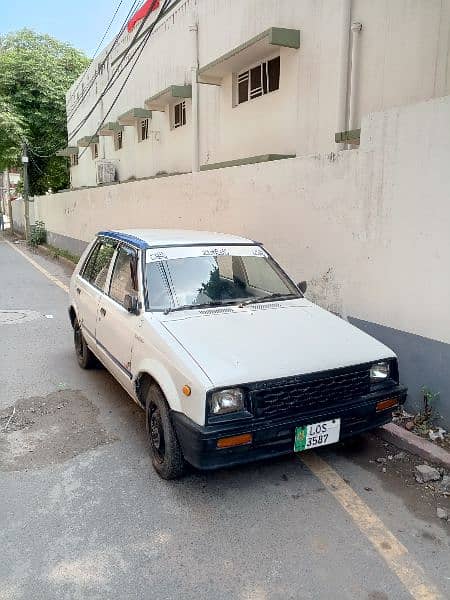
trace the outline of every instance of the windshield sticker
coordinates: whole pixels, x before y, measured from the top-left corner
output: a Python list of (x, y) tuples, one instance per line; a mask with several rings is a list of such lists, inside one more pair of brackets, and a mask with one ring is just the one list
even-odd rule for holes
[(244, 256), (267, 257), (266, 253), (261, 247), (249, 245), (247, 246), (205, 246), (179, 247), (160, 249), (153, 249), (147, 250), (146, 257), (146, 263), (158, 262), (162, 261), (186, 258), (205, 257), (232, 256)]

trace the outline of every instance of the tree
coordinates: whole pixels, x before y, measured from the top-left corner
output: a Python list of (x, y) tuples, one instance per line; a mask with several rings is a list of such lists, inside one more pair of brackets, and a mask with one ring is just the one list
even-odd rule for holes
[(22, 119), (16, 114), (14, 110), (5, 99), (0, 97), (0, 172), (17, 164), (20, 153), (21, 139), (23, 138), (25, 130)]
[(89, 59), (80, 51), (47, 35), (42, 35), (26, 29), (0, 37), (0, 163), (18, 155), (17, 151), (22, 139), (26, 137), (30, 150), (29, 178), (31, 195), (43, 194), (50, 188), (55, 191), (68, 187), (69, 179), (68, 166), (65, 158), (55, 157), (55, 151), (67, 145), (65, 93), (89, 63)]

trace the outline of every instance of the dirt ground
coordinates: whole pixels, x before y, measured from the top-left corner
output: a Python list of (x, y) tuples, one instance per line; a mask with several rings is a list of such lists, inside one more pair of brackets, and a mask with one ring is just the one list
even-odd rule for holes
[(118, 438), (107, 433), (98, 420), (99, 410), (81, 392), (70, 390), (61, 390), (43, 397), (34, 397), (18, 401), (14, 407), (10, 407), (0, 412), (0, 430), (3, 434), (0, 438), (0, 470), (7, 471), (34, 469), (57, 463), (64, 462), (84, 452), (114, 441)]

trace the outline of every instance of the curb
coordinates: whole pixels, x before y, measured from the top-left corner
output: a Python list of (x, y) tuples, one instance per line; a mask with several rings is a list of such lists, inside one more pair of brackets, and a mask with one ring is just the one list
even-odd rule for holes
[(44, 245), (39, 245), (37, 250), (52, 260), (60, 263), (73, 270), (75, 269), (77, 263), (72, 262), (71, 260), (62, 256), (53, 256), (53, 251), (48, 248)]
[(391, 443), (399, 448), (408, 452), (419, 456), (425, 460), (443, 467), (450, 470), (450, 452), (420, 437), (415, 434), (404, 429), (393, 423), (390, 423), (381, 427), (377, 431), (378, 435), (386, 441)]

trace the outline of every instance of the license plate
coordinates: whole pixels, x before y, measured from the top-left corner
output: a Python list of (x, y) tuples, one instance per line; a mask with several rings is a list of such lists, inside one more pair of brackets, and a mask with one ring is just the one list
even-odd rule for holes
[(295, 428), (294, 452), (298, 452), (334, 443), (339, 441), (340, 429), (340, 418)]

